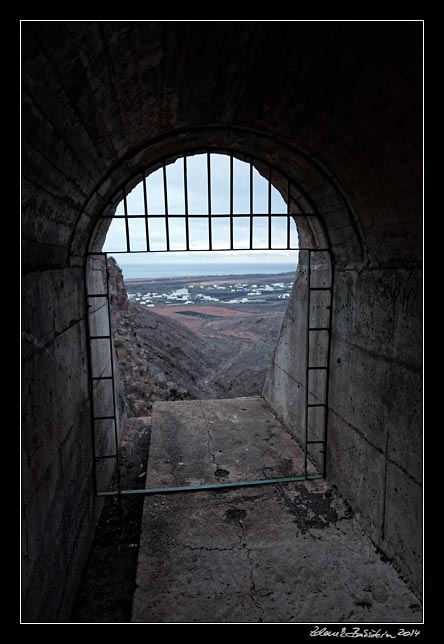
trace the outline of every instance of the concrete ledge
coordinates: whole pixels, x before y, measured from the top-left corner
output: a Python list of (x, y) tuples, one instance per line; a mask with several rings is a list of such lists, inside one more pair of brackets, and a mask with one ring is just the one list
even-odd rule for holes
[[(154, 403), (150, 455), (145, 487), (159, 487), (208, 484), (304, 475), (304, 456), (300, 447), (286, 427), (277, 419), (265, 401), (259, 397), (222, 400), (159, 402)], [(316, 474), (314, 466), (309, 464), (309, 473)]]

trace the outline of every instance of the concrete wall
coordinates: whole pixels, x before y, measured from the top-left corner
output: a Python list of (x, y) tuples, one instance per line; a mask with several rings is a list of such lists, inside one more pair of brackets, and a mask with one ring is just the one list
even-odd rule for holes
[[(263, 394), (274, 410), (292, 432), (301, 446), (305, 448), (305, 440), (312, 441), (324, 440), (325, 430), (325, 408), (309, 408), (307, 436), (305, 419), (306, 401), (306, 366), (324, 366), (328, 364), (328, 334), (324, 331), (310, 331), (307, 353), (307, 321), (310, 328), (329, 328), (329, 317), (330, 295), (329, 291), (311, 291), (308, 298), (308, 251), (300, 251), (296, 279), (289, 300), (270, 368), (265, 379)], [(332, 276), (330, 259), (328, 253), (312, 251), (310, 262), (310, 284), (312, 288), (330, 286)], [(327, 400), (327, 375), (325, 370), (311, 370), (308, 374), (308, 404), (325, 404)], [(324, 468), (324, 451), (321, 445), (308, 445), (308, 457), (314, 461), (322, 472)], [(302, 229), (300, 246), (306, 246)]]
[[(109, 336), (111, 332), (106, 280), (107, 276), (106, 269), (105, 256), (92, 256), (87, 260), (86, 274), (87, 294), (102, 295), (103, 297), (88, 298), (89, 345), (91, 365), (91, 378), (109, 377), (113, 375), (114, 380), (92, 380), (92, 401), (94, 417), (99, 417), (116, 415), (116, 423), (112, 420), (98, 420), (94, 421), (93, 436), (95, 457), (108, 456), (116, 453), (116, 440), (119, 442), (125, 416), (125, 404), (119, 374), (114, 344), (101, 337)], [(111, 478), (116, 462), (114, 458), (100, 459), (96, 464), (96, 485), (98, 491), (108, 491)], [(100, 335), (101, 339), (90, 339)]]
[(369, 271), (339, 271), (336, 276), (328, 446), (328, 477), (337, 484), (340, 490), (360, 514), (364, 525), (374, 541), (395, 563), (416, 590), (420, 590), (422, 573), (422, 397), (421, 274), (419, 270), (380, 269)]
[[(335, 271), (335, 278), (330, 375), (328, 439), (327, 448), (327, 477), (333, 481), (361, 518), (362, 524), (375, 543), (395, 564), (418, 592), (421, 586), (422, 568), (422, 430), (421, 327), (421, 274), (419, 270), (385, 269), (364, 270), (343, 269)], [(301, 270), (295, 283), (264, 389), (264, 396), (275, 410), (292, 429), (300, 442), (304, 441), (305, 421), (305, 364), (304, 353), (306, 326), (306, 270)], [(309, 427), (310, 440), (322, 430), (311, 417)], [(309, 382), (309, 390), (318, 401), (322, 385)]]
[(306, 400), (305, 385), (306, 351), (305, 352), (306, 336), (307, 273), (300, 259), (298, 267), (296, 278), (289, 300), (270, 368), (265, 379), (263, 394), (280, 418), (295, 436), (300, 444), (304, 445), (305, 423), (305, 404)]
[(82, 270), (72, 268), (28, 274), (23, 281), (22, 291), (25, 298), (23, 312), (22, 389), (23, 446), (22, 475), (23, 513), (22, 531), (23, 543), (23, 621), (53, 621), (59, 617), (71, 599), (70, 595), (81, 572), (94, 526), (95, 512), (92, 485), (92, 462), (86, 354), (78, 348), (85, 345), (85, 337)]
[[(23, 616), (24, 621), (55, 621), (67, 617), (71, 600), (88, 553), (88, 548), (101, 507), (94, 498), (93, 466), (84, 297), (83, 268), (66, 268), (28, 274), (23, 278), (22, 289), (24, 300), (23, 312), (22, 377), (22, 422), (24, 428), (22, 446), (22, 464)], [(111, 421), (97, 422), (95, 454), (100, 455), (114, 453), (114, 427)], [(108, 415), (113, 405), (111, 382), (95, 383), (93, 397), (97, 415)], [(108, 322), (108, 307), (104, 300), (93, 300), (89, 314), (92, 334), (106, 332)], [(97, 341), (91, 352), (95, 375), (110, 374), (109, 342)], [(109, 459), (100, 464), (97, 471), (98, 489), (107, 490), (115, 462)], [(104, 292), (103, 262), (89, 271), (89, 286), (97, 292)], [(119, 435), (124, 412), (119, 380), (117, 372), (115, 380)]]

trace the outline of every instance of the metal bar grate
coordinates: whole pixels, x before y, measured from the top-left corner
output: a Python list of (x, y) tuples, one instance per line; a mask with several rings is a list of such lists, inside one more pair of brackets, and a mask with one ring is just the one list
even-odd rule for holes
[[(251, 214), (256, 217), (262, 217), (266, 218), (270, 217), (275, 218), (281, 218), (287, 215), (278, 212), (274, 213), (262, 212), (252, 213), (249, 211), (246, 213), (236, 213), (240, 216), (250, 216)], [(104, 214), (99, 218), (104, 219), (112, 219), (110, 220), (119, 219), (144, 219), (145, 215), (135, 214), (128, 214), (126, 218), (125, 215), (108, 215)], [(226, 218), (230, 216), (231, 212), (217, 213), (212, 212), (211, 215), (212, 218)], [(201, 218), (208, 217), (210, 214), (202, 212), (203, 213), (189, 213), (189, 218)], [(148, 214), (149, 219), (162, 219), (165, 217), (165, 213)], [(184, 213), (177, 214), (175, 213), (169, 213), (169, 219), (176, 218), (184, 218)], [(293, 213), (290, 217), (301, 217), (305, 218), (309, 216), (307, 213)], [(316, 248), (312, 249), (317, 251), (322, 249)], [(311, 216), (317, 216), (313, 212)]]
[(291, 222), (290, 209), (289, 192), (289, 188), (288, 186), (288, 190), (287, 217), (287, 249), (291, 249)]
[[(270, 166), (268, 174), (268, 249), (271, 250), (272, 246), (272, 207), (271, 203), (272, 195), (272, 169)], [(287, 226), (287, 247), (289, 246), (290, 242), (288, 228)]]
[(208, 235), (209, 249), (211, 252), (213, 246), (212, 239), (212, 219), (211, 196), (211, 156), (209, 152), (207, 155), (207, 170), (208, 192), (208, 216), (209, 214), (208, 223)]
[[(259, 248), (255, 249), (256, 248), (251, 249), (247, 248), (241, 249), (234, 247), (226, 247), (224, 248), (213, 248), (211, 252), (227, 252), (233, 250), (259, 250)], [(307, 250), (315, 250), (313, 249), (302, 248), (295, 246), (290, 248), (290, 250), (296, 250), (300, 251)], [(203, 250), (209, 250), (208, 248), (204, 248), (194, 249), (190, 248), (188, 252), (200, 252)], [(142, 250), (133, 250), (130, 254), (146, 254), (146, 251)], [(113, 251), (109, 253), (113, 255), (120, 254), (127, 254), (127, 251)], [(168, 252), (172, 253), (179, 252), (184, 252), (185, 249), (170, 249)], [(157, 250), (151, 250), (150, 253), (162, 253), (166, 252), (165, 249), (161, 249)], [(266, 249), (268, 252), (281, 251), (281, 248), (273, 248), (271, 249)], [(104, 297), (102, 294), (100, 297)], [(263, 248), (260, 250), (264, 250)]]
[[(109, 459), (116, 459), (116, 469), (115, 473), (117, 486), (117, 493), (119, 497), (121, 491), (118, 436), (114, 374), (113, 342), (112, 337), (108, 265), (106, 253), (90, 253), (89, 258), (95, 258), (99, 260), (99, 264), (96, 268), (96, 280), (104, 280), (105, 293), (88, 293), (88, 284), (87, 273), (85, 269), (85, 294), (88, 313), (86, 317), (87, 343), (90, 400), (92, 439), (92, 447), (94, 459), (94, 463)], [(88, 300), (92, 298), (106, 298), (106, 320), (107, 332), (99, 334), (92, 332)], [(111, 421), (113, 426), (114, 448), (114, 454), (97, 454), (96, 425), (100, 421)], [(103, 381), (111, 382), (111, 408), (109, 413), (96, 413), (95, 395), (93, 384)], [(103, 371), (99, 375), (94, 375), (92, 363), (92, 343), (97, 340), (105, 340), (108, 344), (108, 353), (101, 359), (104, 363), (95, 366)], [(93, 482), (96, 494), (99, 494), (96, 466), (94, 466)], [(111, 371), (111, 375), (102, 375), (108, 364), (108, 358)], [(127, 225), (125, 229), (127, 245), (129, 245), (129, 231)]]
[(250, 160), (249, 169), (249, 232), (250, 236), (249, 247), (251, 251), (254, 246), (253, 231), (253, 218), (254, 202), (253, 179), (253, 165)]
[(234, 199), (233, 172), (234, 174), (233, 165), (233, 156), (230, 156), (230, 179), (229, 183), (230, 189), (230, 241), (229, 248), (232, 249), (234, 248)]
[(189, 218), (188, 195), (188, 190), (187, 167), (187, 160), (186, 156), (183, 157), (184, 179), (184, 192), (185, 224), (186, 246), (186, 250), (189, 251), (190, 249)]
[(170, 249), (169, 220), (168, 199), (167, 176), (166, 169), (166, 165), (164, 162), (163, 167), (163, 173), (164, 195), (165, 221), (166, 245), (166, 250), (169, 251)]
[[(320, 445), (324, 448), (320, 452), (322, 456), (322, 475), (326, 477), (326, 451), (328, 411), (329, 369), (331, 345), (331, 325), (333, 282), (333, 268), (331, 255), (328, 249), (310, 249), (308, 253), (307, 270), (307, 296), (306, 323), (307, 327), (306, 336), (306, 353), (305, 402), (305, 449), (304, 470), (307, 475), (308, 457), (308, 445)], [(330, 282), (329, 286), (312, 286), (312, 253), (328, 251)], [(324, 304), (328, 311), (328, 323), (317, 326), (311, 324), (311, 292), (329, 292), (328, 304)], [(310, 332), (327, 332), (326, 365), (311, 365), (310, 354)], [(324, 409), (322, 439), (310, 440), (309, 409)], [(319, 392), (310, 392), (310, 382), (309, 373), (318, 371), (326, 372), (326, 377), (323, 381), (323, 390), (322, 397), (325, 402), (309, 402), (311, 396), (318, 397)]]
[[(109, 333), (92, 333), (87, 313), (88, 367), (91, 400), (93, 401), (93, 383), (108, 381), (112, 383), (112, 411), (99, 416), (91, 403), (93, 462), (116, 458), (117, 469), (116, 490), (108, 492), (97, 490), (97, 472), (93, 471), (96, 494), (102, 496), (130, 494), (150, 494), (260, 485), (321, 478), (326, 474), (326, 448), (328, 421), (328, 401), (333, 285), (333, 260), (327, 243), (320, 247), (298, 246), (295, 223), (298, 218), (319, 217), (309, 197), (279, 169), (254, 157), (229, 154), (228, 184), (229, 207), (217, 212), (217, 197), (213, 189), (216, 170), (212, 162), (212, 152), (206, 152), (206, 168), (202, 188), (207, 194), (207, 212), (190, 213), (189, 203), (191, 186), (189, 179), (188, 155), (183, 155), (183, 212), (177, 212), (173, 198), (170, 199), (167, 166), (172, 161), (167, 158), (159, 160), (156, 167), (162, 175), (162, 187), (159, 194), (163, 194), (164, 212), (158, 212), (159, 208), (151, 207), (151, 186), (148, 194), (147, 171), (140, 174), (143, 192), (143, 214), (129, 211), (127, 183), (119, 192), (122, 196), (123, 212), (116, 215), (102, 214), (102, 219), (124, 219), (125, 250), (88, 253), (85, 264), (85, 298), (87, 307), (93, 307), (89, 302), (95, 298), (106, 298)], [(239, 249), (246, 250), (296, 250), (307, 255), (307, 271), (305, 393), (304, 460), (303, 475), (277, 479), (232, 483), (138, 490), (121, 490), (116, 399), (114, 377), (114, 364), (108, 276), (108, 252), (113, 254), (199, 251), (225, 252)], [(107, 420), (114, 424), (114, 454), (96, 455), (96, 437), (94, 433), (95, 422)], [(94, 375), (92, 369), (92, 343), (97, 340), (107, 340), (109, 344), (111, 375)], [(95, 257), (104, 259), (106, 276), (106, 292), (88, 292), (87, 277), (88, 260)], [(249, 209), (235, 209), (235, 186), (237, 167), (234, 159), (243, 159), (248, 167), (244, 197)], [(316, 267), (312, 253), (326, 253), (331, 276), (329, 285), (312, 285), (312, 274)], [(312, 294), (318, 291), (328, 292), (328, 321), (311, 321)], [(208, 234), (204, 247), (196, 247), (191, 238), (190, 223), (194, 219), (207, 219)], [(326, 348), (326, 365), (311, 365), (310, 352), (316, 338), (325, 343), (325, 337), (310, 335), (317, 332), (327, 333)], [(313, 444), (323, 447), (322, 475), (309, 474), (308, 465), (310, 456), (307, 448)], [(131, 245), (132, 219), (144, 221), (145, 250), (135, 250)], [(324, 409), (323, 437), (310, 437), (310, 409)], [(256, 162), (260, 162), (260, 173), (267, 182), (267, 191), (263, 198), (262, 212), (255, 212), (255, 199), (262, 204), (260, 191), (255, 193)], [(165, 247), (154, 247), (154, 234), (150, 224), (155, 220), (164, 220), (165, 232)], [(216, 219), (226, 219), (229, 225), (228, 243), (224, 243), (222, 249), (216, 241), (217, 232)], [(169, 221), (174, 219), (184, 221), (185, 237), (182, 248), (177, 248), (172, 238), (177, 226)], [(310, 372), (326, 372), (326, 378), (315, 379), (324, 383), (323, 393), (310, 391)], [(235, 227), (235, 216), (241, 216), (249, 225), (240, 249)], [(286, 209), (273, 211), (273, 184), (286, 196)], [(285, 239), (277, 244), (274, 240), (276, 219), (281, 219)], [(259, 233), (265, 236), (258, 243)]]
[(310, 295), (311, 267), (311, 251), (308, 251), (307, 270), (307, 286), (308, 284), (307, 292), (306, 315), (306, 326), (307, 330), (306, 335), (306, 348), (305, 357), (306, 363), (305, 386), (305, 417), (304, 440), (305, 444), (304, 455), (304, 475), (307, 476), (308, 464), (308, 439), (309, 429), (308, 425), (309, 419), (308, 420), (309, 390), (309, 362), (310, 348), (308, 328), (310, 327), (310, 306), (311, 302)]
[(148, 208), (148, 201), (146, 181), (146, 176), (144, 172), (143, 177), (143, 187), (144, 209), (145, 228), (146, 244), (146, 251), (150, 253), (150, 238), (148, 220), (149, 213)]
[(127, 198), (126, 192), (124, 189), (123, 195), (124, 209), (125, 225), (126, 247), (126, 252), (131, 252), (130, 241), (129, 221), (128, 220)]

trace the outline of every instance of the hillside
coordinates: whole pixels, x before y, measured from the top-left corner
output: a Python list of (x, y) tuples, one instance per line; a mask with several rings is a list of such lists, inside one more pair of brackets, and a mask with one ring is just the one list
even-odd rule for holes
[(127, 415), (139, 417), (150, 416), (152, 404), (155, 400), (168, 400), (218, 398), (259, 395), (262, 389), (266, 371), (270, 362), (282, 319), (282, 312), (269, 311), (259, 312), (257, 303), (254, 310), (241, 311), (211, 306), (158, 306), (154, 310), (136, 301), (129, 299), (120, 269), (113, 258), (109, 258), (110, 287), (114, 336), (117, 358), (127, 404)]

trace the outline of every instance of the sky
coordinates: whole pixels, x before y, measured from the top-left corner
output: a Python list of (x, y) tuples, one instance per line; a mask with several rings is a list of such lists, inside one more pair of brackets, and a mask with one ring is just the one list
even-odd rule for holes
[[(247, 263), (297, 263), (297, 251), (286, 250), (287, 216), (272, 218), (272, 245), (280, 250), (268, 251), (268, 222), (266, 218), (253, 217), (253, 245), (256, 250), (245, 250), (249, 245), (249, 228), (250, 218), (242, 215), (250, 212), (250, 165), (234, 158), (233, 171), (233, 208), (235, 214), (233, 236), (236, 250), (216, 253), (208, 251), (208, 219), (201, 218), (189, 219), (190, 248), (195, 252), (159, 252), (147, 254), (127, 254), (117, 256), (119, 263), (126, 264), (146, 263), (148, 259), (157, 263), (222, 263), (226, 262)], [(187, 156), (188, 204), (190, 214), (204, 214), (208, 213), (207, 154)], [(230, 209), (229, 197), (230, 167), (229, 156), (211, 153), (211, 209), (213, 214), (228, 214)], [(127, 197), (128, 214), (141, 215), (141, 219), (129, 219), (131, 250), (146, 250), (143, 185), (139, 183)], [(184, 213), (183, 158), (166, 166), (168, 194), (168, 211), (170, 215)], [(146, 178), (148, 209), (149, 214), (165, 214), (163, 172), (161, 168)], [(126, 250), (125, 220), (114, 218), (109, 228), (103, 250), (109, 253)], [(253, 169), (253, 213), (268, 213), (268, 182)], [(229, 217), (212, 219), (212, 240), (214, 249), (221, 249), (229, 247)], [(152, 250), (166, 250), (166, 236), (165, 219), (149, 219), (149, 230), (150, 246)], [(169, 219), (170, 249), (178, 251), (185, 248), (185, 218)], [(278, 191), (272, 186), (271, 197), (271, 212), (286, 214), (287, 206)], [(296, 226), (291, 219), (291, 246), (297, 246)], [(116, 215), (124, 214), (123, 200), (117, 207)]]

